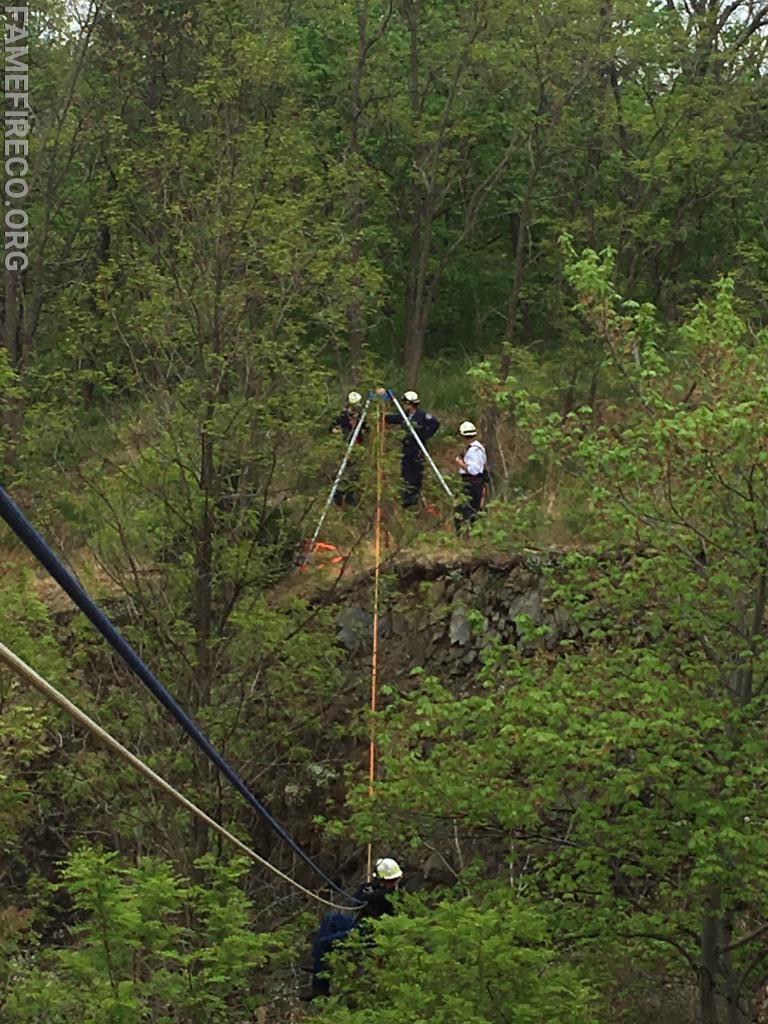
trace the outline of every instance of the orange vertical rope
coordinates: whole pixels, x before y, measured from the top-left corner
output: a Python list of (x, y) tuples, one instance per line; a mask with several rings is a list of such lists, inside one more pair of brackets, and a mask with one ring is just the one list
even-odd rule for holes
[[(375, 717), (377, 710), (379, 633), (379, 598), (381, 555), (382, 522), (383, 468), (384, 442), (384, 405), (382, 401), (380, 408), (377, 425), (376, 505), (374, 521), (374, 555), (375, 559), (374, 574), (371, 676), (369, 768), (369, 797), (373, 797), (376, 774), (377, 749), (376, 744)], [(373, 845), (369, 842), (367, 850), (367, 878), (371, 882), (373, 871)]]

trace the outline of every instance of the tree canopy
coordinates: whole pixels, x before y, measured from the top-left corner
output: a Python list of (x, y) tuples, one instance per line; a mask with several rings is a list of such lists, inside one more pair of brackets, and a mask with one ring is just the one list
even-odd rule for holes
[[(768, 6), (756, 0), (276, 0), (271, 4), (41, 0), (25, 19), (30, 119), (26, 265), (6, 261), (0, 353), (0, 459), (3, 483), (276, 816), (347, 887), (360, 880), (368, 840), (409, 864), (397, 912), (334, 956), (332, 998), (305, 1013), (328, 1022), (739, 1024), (761, 1020), (768, 1000), (765, 800), (768, 561), (768, 307), (764, 172), (768, 157)], [(300, 895), (240, 861), (5, 671), (0, 669), (0, 1015), (11, 1024), (106, 1021), (116, 1024), (298, 1020), (302, 946), (317, 922)], [(545, 581), (547, 607), (570, 628), (556, 637), (541, 618), (517, 616), (522, 638), (486, 642), (482, 663), (440, 678), (416, 658), (402, 677), (386, 679), (374, 724), (381, 760), (373, 799), (367, 782), (368, 674), (338, 640), (345, 580), (371, 570), (377, 447), (381, 440), (388, 561), (444, 559), (447, 573), (462, 573), (461, 553), (528, 552)], [(6, 531), (0, 539), (0, 639), (283, 871), (312, 882), (284, 845), (234, 798)], [(329, 427), (352, 387), (366, 395), (379, 385), (417, 389), (443, 424), (431, 445), (439, 467), (454, 475), (460, 421), (477, 422), (489, 453), (494, 490), (470, 538), (454, 538), (444, 494), (428, 480), (424, 507), (411, 517), (398, 510), (399, 436), (372, 425), (352, 459), (359, 506), (332, 509), (327, 528), (341, 560), (340, 579), (298, 568), (344, 449)], [(396, 622), (398, 595), (384, 575), (390, 644), (416, 627)], [(479, 605), (464, 624), (480, 636), (494, 632)], [(423, 602), (442, 615), (436, 586), (423, 585)]]

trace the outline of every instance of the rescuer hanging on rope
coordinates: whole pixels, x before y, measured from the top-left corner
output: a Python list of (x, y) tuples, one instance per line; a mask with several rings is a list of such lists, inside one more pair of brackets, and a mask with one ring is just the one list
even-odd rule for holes
[[(418, 504), (422, 488), (425, 466), (425, 458), (414, 436), (407, 427), (403, 442), (401, 465), (402, 485), (402, 504), (404, 508), (415, 508)], [(420, 408), (420, 400), (416, 391), (406, 391), (403, 396), (406, 415), (425, 447), (440, 427), (439, 419)], [(402, 423), (401, 415), (397, 412), (386, 415), (385, 420), (388, 424)]]
[(465, 528), (470, 529), (483, 505), (487, 474), (487, 456), (484, 446), (477, 438), (477, 429), (471, 421), (464, 421), (459, 428), (459, 433), (468, 443), (462, 455), (456, 456), (455, 461), (458, 466), (462, 484), (463, 496), (456, 510), (455, 521), (457, 535)]
[(371, 944), (373, 937), (369, 922), (385, 916), (394, 915), (396, 910), (390, 898), (396, 891), (404, 875), (397, 861), (391, 858), (380, 858), (376, 863), (372, 881), (363, 885), (355, 892), (355, 897), (362, 905), (355, 915), (336, 913), (326, 914), (313, 940), (313, 961), (311, 991), (311, 998), (330, 995), (330, 983), (328, 975), (328, 955), (357, 927)]
[(398, 888), (403, 876), (403, 872), (396, 860), (392, 858), (380, 858), (376, 863), (372, 881), (364, 884), (355, 892), (354, 898), (364, 904), (357, 916), (358, 920), (366, 919), (374, 919), (395, 914), (395, 909), (389, 898)]
[[(360, 419), (362, 411), (362, 397), (360, 393), (354, 390), (349, 392), (346, 405), (332, 423), (331, 432), (342, 436), (345, 444), (349, 444)], [(347, 505), (355, 507), (358, 503), (357, 483), (359, 479), (359, 468), (351, 460), (346, 469), (346, 479), (339, 486), (334, 495), (334, 503), (340, 507)], [(356, 446), (363, 444), (363, 435), (368, 431), (368, 427), (365, 423), (357, 437)]]

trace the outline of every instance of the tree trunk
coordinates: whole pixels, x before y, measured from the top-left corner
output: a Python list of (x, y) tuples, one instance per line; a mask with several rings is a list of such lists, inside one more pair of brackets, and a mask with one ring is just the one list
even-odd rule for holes
[[(531, 213), (536, 172), (538, 163), (535, 149), (531, 147), (529, 167), (524, 197), (515, 225), (513, 220), (514, 251), (515, 255), (512, 282), (507, 305), (504, 345), (499, 367), (499, 385), (503, 386), (507, 382), (511, 368), (513, 348), (516, 338), (516, 329), (525, 270), (525, 242)], [(485, 409), (482, 431), (488, 454), (489, 464), (497, 469), (504, 464), (501, 455), (498, 433), (500, 420), (499, 407), (492, 403)]]
[[(432, 304), (435, 294), (436, 282), (428, 283), (428, 272), (432, 243), (432, 230), (436, 209), (436, 190), (435, 171), (441, 140), (431, 143), (417, 142), (414, 154), (414, 178), (410, 190), (410, 214), (411, 218), (410, 241), (405, 303), (406, 320), (404, 350), (404, 363), (407, 385), (415, 388), (424, 351), (425, 336)], [(419, 80), (420, 56), (419, 36), (422, 12), (422, 0), (410, 0), (405, 9), (409, 35), (409, 102), (414, 129), (418, 134), (421, 118), (422, 97)], [(427, 171), (431, 158), (431, 171)]]
[(525, 270), (525, 238), (528, 231), (536, 169), (536, 160), (532, 153), (526, 185), (526, 190), (517, 221), (517, 228), (515, 234), (515, 255), (513, 277), (508, 303), (505, 329), (504, 348), (500, 365), (500, 383), (506, 382), (511, 366), (512, 347), (516, 339), (516, 327)]
[(578, 379), (578, 366), (575, 366), (572, 371), (567, 388), (564, 394), (561, 410), (561, 417), (564, 422), (575, 407), (576, 387)]
[(365, 338), (365, 327), (359, 294), (362, 284), (359, 269), (362, 253), (360, 234), (363, 225), (364, 205), (356, 175), (360, 162), (360, 119), (363, 108), (361, 89), (368, 49), (367, 34), (367, 2), (358, 10), (358, 53), (351, 80), (350, 101), (351, 116), (349, 145), (348, 149), (352, 171), (349, 194), (351, 239), (350, 250), (352, 269), (352, 285), (356, 293), (346, 310), (351, 377), (356, 377), (361, 365)]
[(716, 987), (715, 981), (717, 973), (717, 949), (719, 933), (718, 918), (712, 912), (703, 919), (700, 941), (700, 956), (698, 986), (699, 994), (699, 1007), (701, 1024), (719, 1024)]
[(599, 373), (600, 367), (597, 365), (593, 367), (590, 379), (590, 385), (587, 404), (593, 410), (592, 417), (594, 422), (597, 418), (596, 409), (599, 381)]
[[(356, 295), (346, 309), (350, 367), (349, 365), (350, 381), (356, 379), (361, 367), (365, 342), (365, 327), (361, 301)], [(362, 286), (362, 280), (357, 270), (361, 259), (361, 248), (359, 236), (363, 220), (363, 203), (356, 197), (352, 197), (351, 225), (352, 239), (350, 247), (351, 260), (353, 268), (352, 277), (352, 286), (358, 293)]]
[[(8, 354), (8, 360), (12, 369), (21, 376), (24, 366), (23, 322), (22, 287), (20, 272), (7, 270), (5, 278), (3, 332), (2, 343)], [(0, 423), (10, 442), (9, 458), (13, 457), (14, 445), (20, 435), (22, 424), (22, 408), (18, 400), (4, 398), (0, 407)]]
[(419, 183), (415, 183), (412, 190), (412, 219), (408, 275), (406, 289), (406, 321), (404, 362), (408, 386), (415, 387), (424, 351), (425, 336), (434, 295), (434, 288), (429, 288), (427, 279), (432, 240), (432, 226), (434, 215), (433, 197)]
[(407, 385), (412, 388), (416, 388), (422, 358), (424, 350), (424, 341), (428, 317), (425, 310), (416, 305), (408, 317), (406, 327), (404, 364)]
[(209, 407), (207, 414), (208, 418), (201, 431), (201, 451), (200, 482), (203, 504), (198, 537), (195, 570), (195, 612), (196, 658), (198, 682), (192, 697), (193, 707), (195, 711), (210, 702), (212, 609), (213, 550), (214, 478), (214, 455), (213, 440), (210, 433), (210, 420), (213, 410)]
[[(213, 597), (212, 593), (213, 573), (214, 511), (215, 507), (214, 484), (214, 442), (210, 431), (214, 410), (213, 402), (208, 403), (200, 436), (200, 490), (202, 494), (202, 510), (199, 525), (195, 563), (194, 590), (194, 613), (196, 662), (190, 704), (193, 714), (197, 715), (201, 709), (209, 705), (211, 700), (212, 660), (211, 642), (212, 636)], [(192, 840), (190, 844), (195, 858), (203, 855), (208, 849), (208, 836), (206, 827), (195, 818), (192, 825)], [(202, 779), (209, 780), (214, 770), (201, 756), (197, 761)]]
[(733, 937), (734, 913), (729, 911), (722, 920), (720, 945), (721, 951), (721, 969), (726, 982), (725, 989), (727, 1024), (748, 1024), (748, 1018), (740, 1004), (740, 985), (738, 977), (734, 972), (732, 952), (729, 948)]
[[(721, 998), (727, 1013), (727, 1024), (746, 1024), (747, 1017), (740, 1004), (740, 985), (734, 973), (731, 950), (734, 916), (733, 912), (721, 910), (721, 895), (714, 886), (706, 898), (701, 932), (698, 988), (701, 1024), (719, 1024), (717, 979), (720, 979)], [(734, 705), (742, 707), (751, 700), (753, 684), (753, 661), (756, 654), (756, 638), (761, 634), (768, 596), (768, 581), (765, 568), (760, 567), (751, 601), (745, 603), (742, 619), (741, 632), (747, 653), (741, 662), (733, 668), (723, 681)], [(722, 850), (721, 855), (724, 859), (730, 851)]]

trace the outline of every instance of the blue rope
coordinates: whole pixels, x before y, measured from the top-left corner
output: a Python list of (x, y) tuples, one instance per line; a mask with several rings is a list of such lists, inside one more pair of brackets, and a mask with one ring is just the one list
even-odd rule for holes
[(201, 749), (246, 801), (310, 868), (338, 893), (348, 899), (349, 895), (332, 881), (313, 861), (256, 797), (234, 769), (218, 751), (193, 719), (179, 704), (163, 684), (155, 676), (109, 619), (55, 554), (45, 540), (34, 528), (4, 488), (0, 485), (0, 515), (16, 535), (51, 575), (107, 641), (176, 720), (197, 746)]

